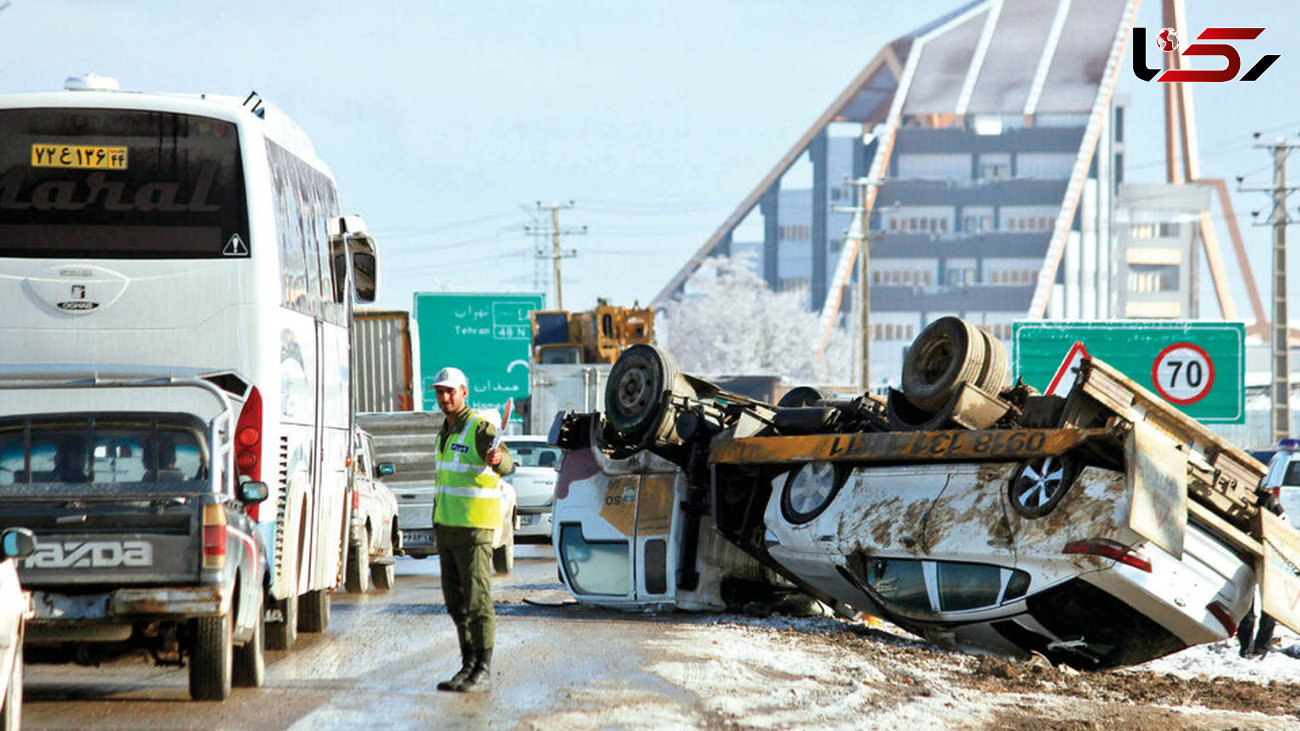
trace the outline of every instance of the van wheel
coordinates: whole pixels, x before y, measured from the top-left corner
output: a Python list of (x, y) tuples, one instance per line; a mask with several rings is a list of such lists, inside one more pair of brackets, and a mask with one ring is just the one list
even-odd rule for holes
[(949, 316), (938, 319), (925, 328), (913, 343), (904, 360), (902, 378), (903, 392), (908, 401), (918, 408), (930, 412), (936, 412), (949, 402), (964, 382), (977, 386), (986, 369), (986, 341), (978, 329), (960, 318)]
[(226, 614), (214, 617), (202, 617), (190, 620), (191, 640), (190, 655), (189, 690), (192, 700), (224, 700), (230, 695), (232, 684), (232, 648), (231, 631), (232, 615)]
[(653, 440), (665, 424), (664, 395), (672, 391), (678, 373), (675, 360), (667, 353), (650, 344), (635, 344), (622, 353), (610, 371), (605, 392), (605, 409), (608, 420), (616, 429), (632, 439), (648, 443)]
[(237, 687), (262, 687), (265, 677), (265, 649), (266, 643), (265, 624), (263, 608), (260, 601), (257, 610), (253, 636), (241, 647), (234, 648), (233, 685)]
[(0, 731), (18, 731), (21, 727), (21, 714), (23, 694), (23, 654), (21, 646), (16, 648), (12, 669), (4, 694), (3, 705), (0, 709)]
[(370, 576), (368, 570), (368, 559), (370, 538), (367, 530), (361, 543), (354, 543), (350, 545), (345, 575), (345, 590), (350, 593), (364, 593), (370, 590)]
[(272, 623), (266, 626), (266, 644), (268, 648), (275, 650), (290, 650), (296, 642), (298, 631), (298, 612), (299, 596), (290, 596), (275, 603), (281, 611), (282, 621), (277, 623)]
[(318, 633), (325, 631), (329, 623), (331, 605), (328, 590), (319, 589), (306, 592), (301, 596), (298, 628), (301, 632)]
[(380, 591), (391, 591), (395, 583), (395, 566), (392, 562), (382, 564), (372, 564), (370, 567), (370, 574), (375, 588)]
[(1028, 518), (1042, 517), (1048, 514), (1059, 504), (1069, 488), (1074, 477), (1075, 467), (1072, 459), (1066, 455), (1037, 457), (1028, 461), (1019, 467), (1008, 485), (1008, 497), (1017, 513)]

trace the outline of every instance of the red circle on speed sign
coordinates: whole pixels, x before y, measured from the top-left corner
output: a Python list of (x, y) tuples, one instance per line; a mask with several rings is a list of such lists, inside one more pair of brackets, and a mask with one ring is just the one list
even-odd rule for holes
[(1212, 360), (1204, 349), (1194, 344), (1184, 342), (1171, 345), (1162, 350), (1155, 359), (1152, 370), (1152, 380), (1158, 393), (1170, 403), (1181, 405), (1193, 404), (1203, 399), (1209, 392), (1214, 382), (1215, 372)]

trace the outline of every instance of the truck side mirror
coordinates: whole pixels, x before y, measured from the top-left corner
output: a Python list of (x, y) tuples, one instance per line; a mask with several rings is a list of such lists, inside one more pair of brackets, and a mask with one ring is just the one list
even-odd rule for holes
[(376, 476), (382, 477), (383, 476), (395, 474), (395, 467), (393, 463), (389, 462), (381, 462), (376, 465)]
[(34, 553), (36, 546), (36, 539), (33, 533), (26, 528), (14, 527), (5, 530), (0, 536), (0, 557), (12, 559), (28, 557)]
[(266, 483), (258, 481), (250, 481), (239, 484), (238, 489), (238, 499), (246, 505), (254, 505), (266, 500), (269, 494), (269, 489)]

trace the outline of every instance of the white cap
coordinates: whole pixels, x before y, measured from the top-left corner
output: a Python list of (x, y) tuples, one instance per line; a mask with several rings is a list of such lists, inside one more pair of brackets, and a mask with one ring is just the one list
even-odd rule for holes
[(435, 377), (434, 388), (440, 387), (455, 388), (463, 386), (467, 388), (467, 380), (465, 375), (460, 369), (453, 367), (447, 367), (440, 370)]

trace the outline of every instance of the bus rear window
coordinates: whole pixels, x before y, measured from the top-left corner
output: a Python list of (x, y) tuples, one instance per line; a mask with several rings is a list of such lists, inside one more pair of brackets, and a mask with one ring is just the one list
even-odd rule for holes
[(166, 112), (133, 110), (36, 108), (0, 110), (0, 256), (40, 258), (239, 258), (249, 254), (246, 198), (236, 124), (210, 118)]

